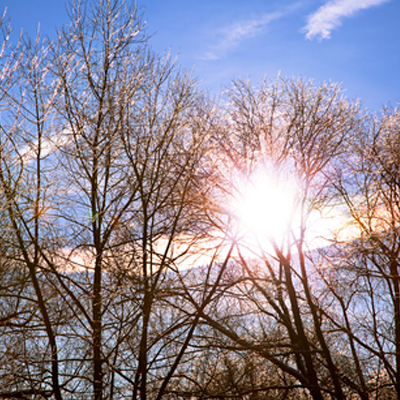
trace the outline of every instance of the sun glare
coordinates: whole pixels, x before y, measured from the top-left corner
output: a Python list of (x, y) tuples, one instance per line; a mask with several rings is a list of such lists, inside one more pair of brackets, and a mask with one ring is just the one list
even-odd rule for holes
[(238, 179), (235, 185), (237, 193), (233, 202), (233, 211), (237, 218), (240, 226), (240, 230), (247, 239), (250, 235), (257, 240), (272, 239), (278, 243), (282, 242), (292, 225), (296, 216), (296, 194), (298, 191), (296, 182), (284, 174), (265, 168), (259, 168), (248, 177)]
[[(292, 247), (295, 238), (299, 238), (300, 232), (300, 218), (299, 200), (301, 196), (301, 189), (294, 176), (287, 173), (263, 166), (255, 170), (249, 177), (236, 177), (233, 182), (235, 196), (231, 203), (231, 210), (237, 222), (236, 231), (240, 243), (253, 253), (273, 251), (273, 241), (280, 247)], [(356, 235), (353, 228), (347, 226), (347, 217), (336, 207), (326, 208), (318, 211), (313, 209), (305, 218), (307, 228), (305, 232), (305, 244), (309, 250), (328, 245), (335, 236), (337, 240), (348, 240)]]

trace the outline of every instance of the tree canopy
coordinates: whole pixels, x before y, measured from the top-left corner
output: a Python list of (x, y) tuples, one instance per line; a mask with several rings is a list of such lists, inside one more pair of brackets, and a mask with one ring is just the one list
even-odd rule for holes
[(3, 18), (0, 63), (0, 358), (0, 398), (7, 399), (270, 399), (400, 399), (400, 135), (400, 112), (389, 108), (376, 115), (362, 109), (359, 102), (346, 99), (340, 86), (331, 83), (317, 84), (311, 80), (278, 78), (255, 86), (249, 81), (235, 80), (216, 101), (199, 88), (195, 76), (181, 68), (168, 54), (161, 57), (151, 51), (139, 11), (125, 0), (90, 0), (69, 3), (70, 24), (59, 28), (56, 40), (22, 36), (17, 43), (10, 43), (10, 25)]

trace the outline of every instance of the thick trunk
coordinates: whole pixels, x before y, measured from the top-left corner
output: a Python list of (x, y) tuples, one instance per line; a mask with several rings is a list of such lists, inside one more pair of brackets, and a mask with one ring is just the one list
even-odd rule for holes
[(151, 303), (150, 294), (149, 290), (146, 290), (144, 299), (143, 312), (143, 321), (142, 336), (140, 344), (139, 355), (139, 359), (138, 372), (139, 380), (140, 400), (147, 400), (147, 366), (148, 362), (147, 357), (147, 348), (148, 332), (148, 328), (150, 317)]
[(304, 364), (306, 369), (306, 375), (309, 383), (307, 387), (314, 400), (323, 400), (323, 398), (319, 384), (317, 374), (314, 365), (310, 346), (304, 330), (303, 322), (301, 317), (301, 313), (296, 295), (296, 293), (292, 279), (291, 267), (289, 262), (279, 250), (277, 252), (284, 271), (286, 284), (292, 310), (294, 322), (299, 340), (298, 347), (299, 345), (299, 351), (304, 360)]
[(52, 375), (51, 373), (53, 392), (56, 400), (61, 400), (62, 398), (59, 384), (58, 361), (58, 353), (56, 341), (49, 317), (46, 309), (44, 299), (43, 299), (39, 283), (37, 279), (35, 268), (33, 264), (29, 263), (30, 275), (33, 283), (37, 298), (39, 306), (40, 311), (45, 324), (46, 333), (48, 337), (51, 350), (51, 355)]
[(393, 262), (391, 266), (391, 273), (393, 281), (394, 291), (394, 312), (395, 334), (396, 362), (395, 383), (395, 387), (397, 394), (397, 398), (400, 399), (400, 281), (399, 283), (400, 278), (398, 272), (398, 268), (397, 263)]
[(101, 261), (97, 259), (95, 269), (93, 291), (93, 373), (94, 383), (93, 381), (94, 397), (95, 400), (102, 400), (103, 386), (102, 361), (101, 352), (102, 338), (101, 306)]

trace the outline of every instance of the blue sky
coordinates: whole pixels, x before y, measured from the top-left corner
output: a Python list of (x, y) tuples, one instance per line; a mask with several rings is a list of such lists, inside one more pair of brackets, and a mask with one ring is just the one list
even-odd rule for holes
[[(400, 100), (400, 0), (143, 0), (138, 0), (138, 6), (143, 10), (147, 32), (153, 35), (150, 41), (152, 48), (158, 53), (171, 50), (172, 54), (179, 54), (179, 62), (184, 68), (193, 69), (202, 86), (215, 94), (233, 79), (249, 77), (255, 85), (264, 78), (274, 80), (279, 72), (282, 76), (312, 78), (317, 82), (330, 81), (341, 83), (350, 98), (360, 98), (369, 109), (377, 111), (384, 105), (397, 106)], [(19, 32), (21, 28), (30, 34), (34, 33), (39, 22), (43, 33), (53, 36), (55, 26), (69, 22), (63, 0), (0, 0), (0, 9), (6, 8), (15, 32)]]

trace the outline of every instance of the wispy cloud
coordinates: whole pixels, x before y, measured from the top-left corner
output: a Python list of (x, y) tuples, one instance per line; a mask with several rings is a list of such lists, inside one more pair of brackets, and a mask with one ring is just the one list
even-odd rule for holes
[(222, 58), (227, 53), (232, 50), (245, 40), (256, 36), (262, 32), (267, 25), (273, 21), (283, 17), (283, 12), (273, 12), (262, 16), (262, 18), (239, 22), (224, 28), (218, 30), (216, 34), (220, 37), (217, 41), (207, 53), (203, 55), (202, 59), (213, 60)]
[(299, 8), (301, 4), (296, 2), (293, 6), (287, 7), (283, 10), (264, 14), (258, 18), (244, 21), (241, 21), (226, 27), (220, 29), (216, 31), (216, 35), (218, 35), (218, 39), (215, 44), (211, 46), (210, 50), (204, 54), (201, 58), (207, 60), (214, 60), (222, 58), (245, 40), (256, 36), (263, 32), (266, 27), (272, 22), (280, 19)]
[(304, 30), (306, 33), (306, 38), (309, 39), (317, 38), (322, 39), (330, 39), (331, 31), (340, 26), (344, 18), (352, 16), (361, 10), (380, 5), (391, 0), (329, 0), (314, 13), (308, 17), (308, 22)]

